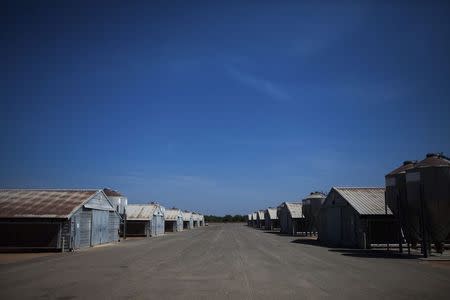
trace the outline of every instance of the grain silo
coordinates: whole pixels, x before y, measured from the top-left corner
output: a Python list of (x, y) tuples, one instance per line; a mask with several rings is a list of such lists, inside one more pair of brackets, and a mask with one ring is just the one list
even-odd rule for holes
[(327, 196), (323, 193), (319, 192), (311, 192), (306, 198), (302, 200), (302, 212), (305, 218), (305, 231), (311, 233), (317, 233), (318, 229), (317, 230), (318, 224), (318, 219), (321, 206)]
[[(406, 187), (406, 171), (413, 168), (418, 161), (405, 161), (402, 165), (392, 171), (385, 176), (385, 183), (386, 187), (385, 198), (387, 206), (390, 208), (397, 220), (398, 220), (405, 238), (408, 244), (416, 245), (418, 240), (420, 239), (420, 235), (417, 229), (419, 226), (419, 215), (415, 214), (408, 202)], [(400, 251), (402, 251), (402, 246), (403, 240), (401, 231), (399, 234), (399, 243)]]
[(427, 256), (429, 242), (435, 243), (436, 251), (442, 253), (444, 249), (443, 244), (450, 232), (450, 224), (449, 220), (450, 212), (450, 159), (441, 154), (427, 154), (426, 158), (418, 163), (412, 168), (406, 171), (406, 184), (408, 204), (411, 209), (407, 211), (415, 216), (419, 216), (420, 222), (420, 227), (415, 224), (409, 224), (412, 230), (419, 233), (423, 242), (422, 249), (424, 256)]

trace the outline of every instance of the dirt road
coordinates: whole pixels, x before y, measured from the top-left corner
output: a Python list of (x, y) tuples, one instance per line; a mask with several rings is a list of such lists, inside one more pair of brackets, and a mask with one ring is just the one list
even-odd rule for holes
[(350, 298), (381, 299), (402, 299), (447, 298), (450, 294), (450, 266), (446, 264), (424, 262), (416, 259), (405, 259), (384, 255), (372, 256), (364, 252), (321, 247), (307, 241), (299, 241), (295, 238), (262, 231), (247, 227), (242, 224), (212, 225), (211, 226), (149, 239), (131, 240), (112, 245), (70, 253), (51, 255), (30, 260), (0, 265), (0, 299), (44, 298), (58, 299), (95, 298), (99, 299), (122, 298), (145, 299), (312, 299), (323, 298), (346, 299)]

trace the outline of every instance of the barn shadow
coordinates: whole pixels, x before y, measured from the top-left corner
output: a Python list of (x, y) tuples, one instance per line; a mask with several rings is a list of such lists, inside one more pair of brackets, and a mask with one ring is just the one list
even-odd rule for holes
[(406, 253), (400, 253), (394, 250), (388, 251), (389, 250), (371, 249), (363, 249), (333, 248), (328, 251), (340, 253), (344, 256), (354, 257), (369, 258), (397, 259), (417, 259), (421, 257), (420, 255), (409, 255)]
[(265, 230), (264, 233), (274, 234), (280, 236), (293, 236), (290, 234), (286, 233), (282, 233), (278, 231), (269, 231)]
[(327, 246), (322, 243), (315, 238), (311, 238), (303, 237), (304, 238), (299, 238), (292, 241), (290, 242), (293, 243), (307, 245), (322, 247), (326, 248)]

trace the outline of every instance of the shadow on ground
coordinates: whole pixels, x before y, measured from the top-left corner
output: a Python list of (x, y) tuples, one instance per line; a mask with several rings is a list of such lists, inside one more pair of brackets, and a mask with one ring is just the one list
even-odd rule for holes
[(274, 234), (280, 236), (291, 236), (290, 234), (282, 233), (278, 231), (262, 231), (265, 233)]
[[(417, 259), (421, 257), (420, 255), (409, 255), (406, 253), (400, 253), (394, 250), (388, 251), (384, 249), (360, 249), (338, 248), (332, 248), (327, 251), (340, 253), (344, 256), (356, 257), (367, 258), (381, 258), (404, 259)], [(330, 247), (322, 243), (316, 239), (308, 238), (299, 238), (290, 242), (293, 243), (316, 246), (326, 248)]]
[(309, 245), (321, 247), (327, 248), (327, 246), (321, 243), (321, 242), (314, 238), (308, 238), (304, 237), (306, 238), (302, 238), (291, 241), (291, 243), (295, 243), (300, 244)]
[(397, 251), (378, 250), (374, 249), (345, 249), (333, 248), (328, 251), (341, 253), (344, 256), (358, 257), (367, 258), (381, 258), (404, 259), (417, 259), (421, 257), (417, 255), (409, 255), (405, 253), (400, 253)]
[(264, 231), (264, 233), (275, 234), (279, 236), (284, 236), (297, 237), (305, 239), (317, 239), (317, 237), (315, 236), (310, 236), (298, 234), (294, 236), (291, 234), (286, 233), (282, 233), (278, 231)]

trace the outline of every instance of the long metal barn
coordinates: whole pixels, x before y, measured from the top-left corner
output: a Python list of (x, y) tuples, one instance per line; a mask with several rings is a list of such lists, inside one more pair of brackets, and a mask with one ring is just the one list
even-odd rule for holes
[(195, 228), (199, 227), (199, 225), (200, 215), (198, 213), (194, 212), (192, 214), (193, 223), (193, 227)]
[(252, 227), (257, 227), (257, 212), (253, 212), (252, 215)]
[(385, 204), (385, 188), (343, 188), (333, 187), (326, 198), (321, 208), (319, 216), (319, 239), (322, 243), (333, 246), (363, 248), (370, 248), (370, 244), (381, 244), (394, 243), (398, 242), (399, 226), (391, 211)]
[(183, 211), (183, 229), (192, 229), (193, 227), (193, 219), (192, 212), (188, 211)]
[(265, 227), (265, 214), (264, 216), (265, 211), (263, 210), (258, 210), (256, 216), (257, 214), (256, 223), (256, 227), (262, 229)]
[(167, 209), (166, 208), (164, 218), (165, 216), (165, 231), (168, 232), (178, 232), (183, 230), (183, 215), (181, 210), (179, 209), (173, 208), (171, 209)]
[(279, 228), (279, 220), (277, 214), (277, 208), (273, 208), (269, 207), (269, 208), (265, 210), (265, 229), (268, 230), (274, 230), (275, 228)]
[(152, 237), (156, 236), (163, 235), (165, 231), (164, 209), (161, 205), (154, 203), (149, 204), (132, 204), (127, 206), (126, 213), (126, 236), (139, 236)]
[(68, 251), (118, 241), (119, 237), (118, 233), (120, 221), (120, 216), (102, 190), (35, 190), (20, 189), (16, 190), (0, 190), (0, 249), (31, 249)]
[(292, 235), (296, 235), (298, 231), (299, 232), (304, 230), (305, 219), (302, 212), (302, 204), (295, 202), (284, 202), (277, 208), (277, 212), (280, 224), (280, 232)]

